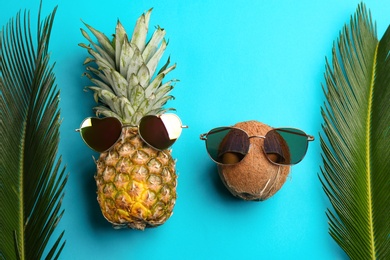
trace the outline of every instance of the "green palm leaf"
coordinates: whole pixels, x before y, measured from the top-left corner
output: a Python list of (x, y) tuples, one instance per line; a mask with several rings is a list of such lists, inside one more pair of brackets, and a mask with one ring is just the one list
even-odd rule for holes
[(322, 113), (324, 121), (321, 142), (323, 161), (320, 178), (323, 187), (333, 207), (327, 211), (330, 234), (351, 259), (390, 259), (390, 107), (390, 26), (380, 41), (377, 37), (376, 27), (372, 22), (370, 13), (366, 8), (364, 4), (360, 4), (349, 25), (344, 26), (337, 42), (333, 48), (332, 65), (327, 62), (325, 76), (327, 88), (323, 87), (327, 99), (322, 109)]
[(60, 114), (58, 107), (59, 92), (54, 84), (55, 79), (53, 69), (49, 64), (48, 45), (56, 8), (42, 23), (39, 14), (38, 19), (37, 40), (32, 35), (30, 29), (30, 12), (19, 13), (1, 30), (0, 35), (0, 147), (0, 259), (42, 259), (44, 254), (46, 259), (50, 259), (58, 257), (65, 243), (63, 239), (63, 231), (55, 241), (50, 240), (52, 234), (62, 216), (61, 203), (63, 196), (63, 191), (67, 178), (64, 174), (65, 168), (61, 168), (61, 158), (56, 157), (59, 140)]

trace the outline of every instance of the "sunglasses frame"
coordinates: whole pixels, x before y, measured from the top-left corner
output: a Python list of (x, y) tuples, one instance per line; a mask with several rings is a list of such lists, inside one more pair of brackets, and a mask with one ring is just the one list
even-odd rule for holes
[[(142, 141), (154, 149), (158, 151), (162, 151), (167, 149), (173, 145), (173, 142), (172, 145), (166, 148), (162, 149), (160, 149), (152, 145), (148, 142), (146, 141), (142, 135), (139, 130), (140, 128), (139, 124), (137, 125), (123, 124), (118, 118), (114, 117), (105, 117), (101, 118), (97, 117), (86, 117), (81, 123), (79, 128), (74, 131), (79, 132), (80, 132), (80, 135), (85, 144), (91, 149), (97, 152), (102, 153), (110, 150), (113, 148), (117, 141), (121, 139), (123, 134), (122, 129), (130, 127), (131, 128), (137, 128), (138, 133)], [(98, 151), (91, 147), (85, 140), (81, 132), (83, 123), (87, 120), (92, 119), (92, 118), (99, 119), (99, 120), (107, 118), (115, 118), (120, 123), (121, 127), (121, 132), (117, 140), (107, 149), (103, 151)], [(187, 125), (183, 125), (181, 120), (176, 114), (170, 113), (166, 113), (168, 114), (154, 115), (146, 115), (141, 118), (140, 123), (143, 118), (151, 116), (159, 118), (162, 120), (161, 117), (163, 115), (175, 116), (178, 120), (180, 123), (180, 127), (183, 128), (188, 128), (188, 126)], [(179, 138), (180, 134), (176, 139), (175, 142)]]
[(221, 129), (220, 131), (222, 131), (228, 129), (236, 129), (241, 131), (244, 132), (250, 142), (250, 139), (255, 138), (266, 139), (266, 135), (271, 131), (283, 129), (285, 132), (289, 132), (285, 130), (288, 129), (297, 130), (301, 132), (302, 132), (302, 134), (294, 132), (291, 133), (294, 134), (304, 136), (308, 137), (307, 138), (307, 145), (306, 150), (301, 159), (298, 161), (294, 163), (288, 164), (283, 164), (272, 161), (268, 156), (265, 151), (264, 144), (262, 146), (262, 150), (265, 156), (269, 162), (275, 165), (282, 166), (290, 166), (295, 165), (302, 161), (305, 156), (307, 152), (308, 147), (308, 143), (315, 140), (314, 136), (306, 134), (303, 130), (297, 128), (287, 127), (283, 127), (273, 128), (270, 130), (264, 135), (255, 135), (251, 136), (244, 130), (240, 128), (232, 126), (228, 127), (217, 127), (212, 129), (206, 133), (204, 133), (200, 135), (200, 139), (205, 141), (206, 146), (206, 150), (210, 158), (216, 163), (220, 165), (224, 165), (228, 166), (235, 165), (239, 164), (246, 156), (249, 152), (251, 148), (252, 145), (249, 141), (249, 146), (247, 151), (242, 159), (236, 163), (230, 164), (226, 164), (216, 161), (210, 154), (207, 148), (207, 136), (216, 132), (216, 130)]

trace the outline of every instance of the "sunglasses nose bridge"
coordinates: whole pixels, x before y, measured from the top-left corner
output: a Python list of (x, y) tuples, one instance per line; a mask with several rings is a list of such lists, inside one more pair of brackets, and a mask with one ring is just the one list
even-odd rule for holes
[(258, 135), (254, 135), (252, 136), (248, 136), (248, 139), (257, 138), (263, 139), (267, 138), (264, 136)]
[(264, 143), (263, 142), (257, 143), (259, 142), (251, 142), (251, 139), (263, 139), (264, 141), (265, 137), (266, 136), (257, 135), (249, 136), (248, 134), (248, 147), (247, 154), (249, 154), (251, 150), (252, 149), (253, 149), (258, 146), (259, 149), (263, 150)]
[[(248, 136), (249, 144), (247, 156), (248, 155), (250, 154), (252, 149), (256, 149), (255, 150), (251, 152), (255, 152), (256, 153), (251, 156), (256, 156), (257, 158), (255, 159), (260, 160), (265, 160), (269, 162), (274, 165), (283, 166), (274, 162), (268, 155), (264, 146), (264, 141), (266, 138), (266, 136), (258, 135), (254, 135), (252, 136)], [(260, 139), (260, 140), (253, 142), (249, 141), (252, 139)], [(260, 152), (260, 153), (258, 152), (259, 150)]]
[[(271, 154), (267, 153), (265, 146), (265, 143), (264, 143), (267, 138), (266, 136), (258, 135), (252, 135), (254, 136), (249, 136), (248, 139), (253, 139), (257, 138), (258, 139), (262, 139), (263, 141), (259, 143), (255, 142), (256, 143), (250, 143), (250, 148), (253, 144), (254, 145), (258, 146), (258, 150), (259, 148), (262, 152), (261, 155), (259, 154), (256, 155), (259, 156), (260, 156), (268, 161), (273, 164), (276, 165), (281, 166), (285, 166), (281, 164), (280, 165), (277, 161), (276, 162), (277, 158), (271, 158), (274, 156), (271, 152)], [(248, 152), (249, 154), (249, 151)]]
[[(252, 136), (248, 136), (249, 144), (251, 147), (252, 143), (250, 140), (253, 139), (261, 139), (263, 140), (267, 137), (259, 135), (258, 135), (254, 135)], [(262, 142), (258, 144), (260, 147), (263, 147), (264, 143)]]

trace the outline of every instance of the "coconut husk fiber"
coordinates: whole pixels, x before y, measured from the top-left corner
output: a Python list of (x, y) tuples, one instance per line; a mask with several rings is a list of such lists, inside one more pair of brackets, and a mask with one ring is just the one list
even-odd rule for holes
[[(263, 149), (264, 138), (251, 138), (250, 141), (251, 146), (248, 153), (241, 162), (233, 165), (218, 165), (218, 170), (221, 180), (229, 191), (235, 196), (245, 200), (262, 201), (267, 199), (274, 195), (283, 185), (285, 182), (290, 170), (290, 166), (279, 166), (271, 163), (265, 156)], [(247, 132), (249, 136), (263, 136), (272, 129), (270, 126), (257, 121), (248, 121), (244, 122), (236, 123), (235, 127), (242, 129)]]

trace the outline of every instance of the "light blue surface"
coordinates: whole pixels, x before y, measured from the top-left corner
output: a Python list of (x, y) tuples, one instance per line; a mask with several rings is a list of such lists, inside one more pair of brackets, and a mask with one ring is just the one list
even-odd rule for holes
[[(322, 259), (348, 259), (328, 234), (328, 227), (325, 212), (329, 204), (318, 178), (321, 163), (318, 133), (321, 129), (320, 107), (323, 101), (322, 85), (326, 56), (330, 58), (331, 48), (342, 27), (358, 7), (359, 0), (245, 1), (240, 0), (220, 1), (90, 1), (44, 1), (45, 16), (58, 4), (50, 47), (61, 97), (62, 119), (60, 153), (70, 175), (63, 204), (65, 214), (58, 227), (58, 232), (65, 229), (66, 245), (60, 259)], [(83, 25), (80, 19), (111, 36), (118, 17), (127, 30), (131, 31), (139, 15), (154, 6), (151, 18), (151, 27), (158, 25), (166, 29), (169, 42), (167, 53), (178, 68), (169, 75), (180, 80), (173, 92), (176, 99), (167, 104), (175, 107), (184, 124), (189, 125), (173, 148), (173, 156), (177, 158), (178, 184), (178, 198), (173, 215), (163, 226), (145, 231), (125, 230), (114, 230), (102, 216), (96, 200), (93, 156), (99, 156), (85, 146), (75, 131), (84, 117), (92, 115), (93, 98), (91, 93), (83, 92), (83, 87), (90, 82), (80, 75), (84, 72), (83, 61), (87, 53), (77, 44), (85, 41), (79, 30)], [(272, 198), (264, 202), (247, 202), (233, 198), (220, 181), (216, 167), (207, 155), (203, 141), (198, 136), (216, 126), (224, 126), (252, 119), (274, 126), (291, 126), (300, 128), (316, 136), (316, 141), (311, 143), (306, 158), (299, 164), (293, 167), (289, 178), (281, 190)], [(34, 21), (40, 1), (1, 1), (0, 22), (2, 26), (21, 9), (30, 9)], [(378, 25), (378, 37), (382, 36), (389, 23), (390, 1), (365, 1)]]

